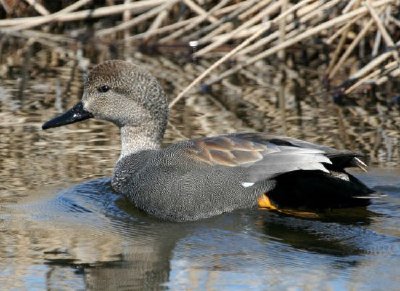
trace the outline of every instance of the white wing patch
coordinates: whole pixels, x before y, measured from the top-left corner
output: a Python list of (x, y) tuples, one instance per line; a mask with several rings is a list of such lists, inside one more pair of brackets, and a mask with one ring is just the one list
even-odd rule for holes
[(246, 188), (253, 186), (255, 183), (251, 182), (242, 182), (241, 185)]

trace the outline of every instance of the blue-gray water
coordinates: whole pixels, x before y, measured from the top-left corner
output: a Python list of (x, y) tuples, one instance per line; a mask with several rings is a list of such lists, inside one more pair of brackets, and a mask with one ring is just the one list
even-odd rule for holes
[[(5, 78), (0, 86), (0, 281), (0, 290), (142, 290), (161, 289), (184, 290), (283, 290), (327, 290), (398, 290), (400, 283), (400, 270), (397, 266), (400, 258), (400, 171), (397, 162), (398, 144), (390, 145), (391, 152), (384, 151), (386, 144), (377, 145), (375, 154), (365, 153), (370, 157), (381, 157), (384, 162), (379, 164), (375, 158), (371, 172), (355, 174), (370, 187), (387, 194), (385, 198), (375, 201), (366, 209), (351, 209), (333, 212), (318, 219), (306, 219), (291, 217), (256, 209), (242, 210), (201, 221), (189, 223), (170, 223), (157, 220), (137, 210), (122, 197), (112, 191), (108, 181), (119, 152), (118, 130), (105, 122), (89, 121), (45, 132), (40, 129), (42, 123), (76, 102), (80, 96), (80, 76), (74, 76), (67, 94), (63, 94), (68, 82), (70, 65), (53, 70), (42, 67), (25, 84), (21, 94), (21, 79), (18, 70)], [(203, 95), (194, 94), (171, 112), (172, 126), (168, 127), (167, 142), (190, 136), (249, 129), (251, 123), (257, 131), (263, 123), (266, 130), (279, 128), (280, 119), (269, 112), (262, 115), (249, 114), (252, 122), (246, 123)], [(321, 106), (312, 111), (306, 103), (304, 116), (288, 116), (287, 130), (290, 135), (328, 144), (343, 146), (335, 131), (337, 125), (328, 108)], [(176, 84), (187, 84), (192, 78), (184, 74), (179, 78), (149, 61), (146, 65), (162, 79), (177, 78)], [(389, 129), (379, 123), (377, 129), (366, 127), (359, 133), (360, 139), (349, 139), (355, 149), (361, 141)], [(296, 125), (295, 118), (304, 120), (302, 125)], [(349, 138), (355, 132), (349, 127)]]
[(339, 289), (396, 290), (400, 283), (400, 270), (396, 267), (400, 258), (399, 208), (400, 202), (400, 183), (396, 173), (376, 170), (369, 174), (361, 175), (361, 179), (373, 187), (388, 194), (387, 198), (373, 204), (366, 210), (352, 210), (340, 211), (322, 219), (310, 220), (284, 216), (261, 210), (242, 210), (201, 221), (189, 223), (169, 223), (156, 220), (138, 211), (112, 190), (107, 178), (93, 179), (59, 190), (49, 187), (27, 193), (22, 197), (14, 197), (1, 204), (0, 281), (3, 290), (63, 289), (118, 290), (170, 288), (176, 290), (194, 289), (199, 290), (233, 290), (253, 288), (257, 290), (274, 289)]

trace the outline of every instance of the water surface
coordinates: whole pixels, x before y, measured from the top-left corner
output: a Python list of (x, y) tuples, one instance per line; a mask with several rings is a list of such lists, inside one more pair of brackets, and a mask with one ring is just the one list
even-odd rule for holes
[(151, 288), (212, 290), (250, 288), (262, 290), (268, 287), (289, 289), (293, 287), (319, 289), (340, 288), (396, 290), (399, 285), (399, 271), (396, 266), (400, 256), (400, 234), (398, 229), (399, 215), (397, 210), (400, 200), (400, 183), (392, 172), (373, 171), (360, 177), (371, 186), (388, 193), (387, 199), (375, 203), (367, 209), (337, 211), (317, 220), (303, 219), (284, 216), (261, 210), (242, 210), (201, 221), (188, 223), (170, 223), (160, 221), (136, 210), (122, 197), (111, 190), (109, 178), (102, 178), (85, 181), (59, 191), (51, 187), (44, 187), (39, 191), (31, 191), (24, 197), (14, 197), (13, 201), (3, 202), (1, 207), (0, 282), (4, 289), (38, 288), (111, 290)]

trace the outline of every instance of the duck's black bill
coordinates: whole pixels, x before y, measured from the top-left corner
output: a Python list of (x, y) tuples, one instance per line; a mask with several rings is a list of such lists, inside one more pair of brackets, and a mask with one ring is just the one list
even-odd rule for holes
[(42, 125), (42, 129), (45, 130), (49, 128), (52, 128), (61, 126), (74, 123), (77, 122), (87, 119), (91, 118), (94, 116), (92, 114), (84, 109), (83, 106), (82, 102), (79, 102), (73, 107), (69, 110), (61, 115), (52, 119), (48, 121)]

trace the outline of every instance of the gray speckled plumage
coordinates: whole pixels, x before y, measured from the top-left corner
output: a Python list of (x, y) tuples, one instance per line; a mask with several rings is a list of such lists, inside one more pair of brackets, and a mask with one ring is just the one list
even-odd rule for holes
[[(134, 64), (123, 61), (108, 61), (93, 68), (85, 82), (82, 102), (71, 111), (44, 124), (44, 129), (70, 123), (92, 117), (113, 122), (120, 128), (122, 149), (113, 174), (112, 183), (115, 190), (127, 196), (137, 207), (159, 218), (177, 221), (186, 221), (204, 218), (241, 208), (257, 206), (257, 198), (264, 193), (274, 191), (276, 204), (294, 203), (291, 199), (279, 198), (289, 194), (281, 193), (277, 184), (280, 180), (293, 179), (287, 173), (305, 173), (305, 179), (318, 177), (329, 182), (322, 185), (323, 190), (325, 184), (340, 185), (346, 193), (341, 199), (352, 198), (356, 195), (365, 195), (373, 192), (357, 180), (349, 181), (349, 176), (343, 169), (348, 166), (363, 165), (354, 153), (334, 149), (291, 138), (273, 136), (262, 133), (241, 133), (184, 141), (161, 149), (161, 143), (166, 127), (168, 115), (168, 105), (166, 97), (158, 81), (151, 75)], [(294, 180), (302, 187), (300, 175), (295, 174)], [(342, 200), (338, 202), (333, 198), (335, 205), (345, 205)], [(294, 186), (286, 192), (296, 192)], [(308, 205), (314, 205), (310, 202), (305, 202), (304, 207)]]
[(210, 165), (193, 159), (187, 150), (196, 145), (189, 141), (175, 144), (161, 150), (141, 152), (121, 158), (116, 165), (113, 178), (113, 187), (118, 191), (127, 195), (140, 208), (151, 214), (164, 219), (181, 221), (188, 220), (195, 220), (208, 217), (241, 208), (251, 207), (257, 205), (257, 197), (266, 190), (273, 188), (275, 182), (266, 180), (261, 181), (252, 187), (244, 188), (239, 181), (247, 181), (247, 169), (239, 167), (228, 167), (221, 165)]

